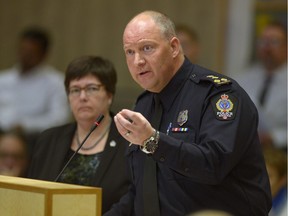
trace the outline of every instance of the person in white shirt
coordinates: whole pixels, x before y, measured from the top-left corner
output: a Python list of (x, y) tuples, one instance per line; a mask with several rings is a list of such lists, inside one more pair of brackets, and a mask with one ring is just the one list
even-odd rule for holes
[(259, 61), (246, 71), (248, 72), (237, 80), (240, 84), (247, 92), (257, 107), (259, 114), (259, 132), (260, 140), (265, 147), (274, 145), (275, 147), (287, 150), (287, 31), (285, 26), (277, 22), (271, 22), (263, 30), (257, 42), (257, 57)]
[(24, 31), (20, 36), (19, 45), (18, 62), (12, 67), (8, 69), (0, 71), (0, 128), (3, 130), (8, 130), (16, 128), (21, 129), (28, 134), (33, 134), (38, 133), (50, 127), (62, 124), (68, 121), (70, 114), (63, 84), (64, 76), (53, 67), (46, 64), (45, 60), (47, 56), (49, 45), (49, 38), (47, 33), (42, 29), (33, 27)]

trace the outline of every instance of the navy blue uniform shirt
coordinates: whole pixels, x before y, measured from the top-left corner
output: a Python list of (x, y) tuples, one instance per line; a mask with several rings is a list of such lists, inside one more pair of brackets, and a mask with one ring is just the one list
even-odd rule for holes
[[(151, 157), (157, 162), (157, 174), (161, 216), (183, 216), (196, 211), (206, 209), (211, 209), (227, 211), (236, 216), (267, 216), (271, 206), (271, 198), (269, 182), (257, 133), (258, 117), (257, 110), (247, 94), (234, 80), (191, 63), (186, 59), (182, 66), (170, 82), (159, 94), (160, 99), (164, 110), (161, 121), (159, 147)], [(129, 159), (133, 181), (130, 191), (110, 213), (114, 215), (143, 215), (143, 195), (142, 191), (143, 185), (143, 167), (146, 154), (141, 151), (137, 145), (132, 145), (128, 150), (127, 155)], [(135, 111), (140, 112), (150, 121), (153, 114), (153, 93), (146, 91), (137, 100)]]

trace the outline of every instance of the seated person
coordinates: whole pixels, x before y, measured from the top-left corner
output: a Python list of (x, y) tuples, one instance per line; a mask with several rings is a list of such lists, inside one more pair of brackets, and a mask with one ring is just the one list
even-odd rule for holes
[(259, 35), (255, 49), (256, 53), (256, 61), (246, 70), (244, 74), (241, 75), (236, 79), (249, 95), (257, 107), (259, 114), (259, 126), (258, 128), (260, 141), (264, 148), (273, 146), (287, 151), (287, 27), (281, 23), (274, 21), (265, 26)]
[(66, 70), (65, 83), (65, 87), (71, 109), (75, 119), (75, 122), (46, 130), (40, 136), (33, 153), (31, 164), (29, 170), (28, 177), (42, 180), (55, 181), (55, 180), (67, 162), (79, 147), (89, 132), (91, 127), (99, 116), (103, 113), (104, 117), (101, 123), (90, 135), (81, 148), (70, 162), (59, 178), (60, 182), (83, 185), (102, 187), (102, 213), (104, 213), (115, 203), (119, 200), (121, 196), (127, 192), (130, 182), (128, 172), (128, 168), (125, 156), (126, 142), (118, 132), (113, 120), (113, 114), (109, 111), (113, 100), (117, 78), (115, 69), (111, 62), (100, 57), (88, 56), (83, 56), (71, 62)]
[(19, 131), (8, 131), (6, 132), (2, 132), (0, 135), (0, 175), (5, 175), (19, 177), (24, 177), (26, 173), (26, 169), (28, 164), (28, 157), (26, 144), (26, 139), (23, 134)]
[(269, 216), (287, 216), (287, 156), (284, 151), (281, 150), (276, 148), (268, 148), (264, 150), (264, 156), (270, 182), (272, 197), (272, 208), (269, 214)]

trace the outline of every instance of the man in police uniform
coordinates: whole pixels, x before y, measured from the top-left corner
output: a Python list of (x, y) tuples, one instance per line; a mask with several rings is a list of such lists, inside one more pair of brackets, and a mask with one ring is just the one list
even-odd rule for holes
[[(258, 116), (256, 108), (248, 96), (238, 84), (229, 78), (193, 64), (184, 57), (180, 43), (175, 34), (174, 25), (170, 19), (161, 13), (150, 11), (145, 11), (134, 17), (126, 26), (123, 37), (124, 48), (127, 64), (132, 77), (140, 86), (146, 90), (137, 100), (135, 111), (124, 109), (115, 116), (116, 125), (120, 134), (131, 143), (128, 149), (128, 154), (133, 180), (131, 189), (107, 215), (145, 215), (182, 216), (203, 209), (217, 209), (239, 216), (266, 216), (271, 206), (271, 198), (268, 178), (257, 133)], [(157, 202), (159, 209), (154, 212), (146, 214), (147, 209), (152, 209), (153, 202), (146, 204), (151, 199), (144, 196), (150, 188), (143, 188), (146, 176), (146, 162), (149, 158), (156, 163), (157, 177)], [(159, 116), (153, 116), (154, 110), (153, 96), (157, 94), (163, 108), (160, 128), (153, 128), (150, 123)], [(152, 192), (153, 181), (149, 181), (151, 185)]]

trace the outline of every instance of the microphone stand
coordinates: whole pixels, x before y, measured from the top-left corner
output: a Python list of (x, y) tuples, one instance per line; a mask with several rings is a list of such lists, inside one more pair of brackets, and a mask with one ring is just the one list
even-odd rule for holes
[(100, 115), (97, 119), (95, 123), (94, 121), (94, 125), (91, 128), (89, 132), (84, 139), (77, 149), (70, 158), (61, 171), (55, 179), (54, 182), (57, 182), (62, 174), (69, 164), (74, 157), (79, 151), (84, 144), (85, 142), (93, 131), (97, 128), (102, 120), (103, 120), (104, 116), (105, 115)]

